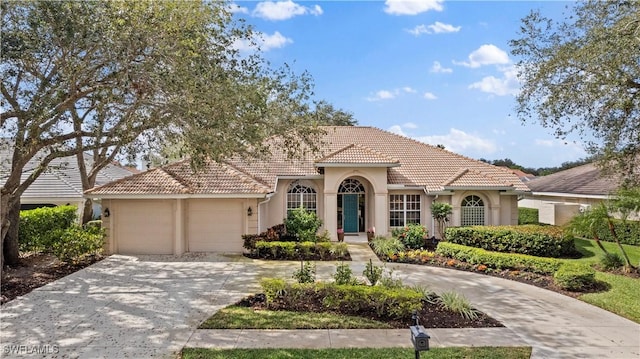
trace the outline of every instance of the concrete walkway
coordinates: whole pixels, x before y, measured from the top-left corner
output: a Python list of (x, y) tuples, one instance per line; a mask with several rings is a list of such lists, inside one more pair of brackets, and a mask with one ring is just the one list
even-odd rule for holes
[[(216, 331), (196, 329), (199, 324), (217, 310), (259, 290), (258, 279), (265, 277), (290, 277), (300, 262), (274, 262), (250, 260), (240, 256), (225, 256), (209, 254), (189, 254), (179, 258), (168, 256), (112, 256), (94, 265), (34, 291), (3, 306), (0, 310), (0, 350), (2, 357), (103, 358), (175, 358), (184, 346), (229, 348), (250, 347), (307, 347), (410, 346), (408, 330), (309, 330), (287, 331), (226, 330)], [(506, 328), (468, 329), (429, 329), (432, 347), (481, 345), (512, 346), (528, 345), (533, 347), (533, 358), (640, 358), (640, 325), (585, 303), (553, 292), (511, 281), (467, 272), (422, 266), (402, 265), (386, 265), (408, 284), (424, 285), (437, 292), (453, 289), (467, 296), (476, 308), (501, 321)], [(348, 243), (354, 260), (350, 264), (355, 274), (360, 274), (371, 255), (363, 243)], [(335, 262), (317, 262), (318, 279), (327, 281), (335, 270)], [(366, 337), (366, 342), (353, 339)]]

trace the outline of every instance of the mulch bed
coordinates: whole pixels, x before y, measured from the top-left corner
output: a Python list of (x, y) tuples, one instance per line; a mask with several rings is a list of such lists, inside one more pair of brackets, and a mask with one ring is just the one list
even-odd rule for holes
[[(423, 301), (423, 306), (421, 310), (416, 313), (419, 320), (419, 324), (427, 328), (473, 328), (504, 327), (503, 324), (481, 312), (476, 319), (466, 319), (459, 314), (445, 309), (438, 304)], [(281, 302), (275, 301), (267, 306), (265, 294), (259, 294), (247, 297), (235, 304), (239, 306), (249, 307), (255, 310), (282, 310), (312, 312), (327, 312), (322, 302), (322, 298), (307, 297), (295, 307), (289, 306)], [(404, 329), (414, 324), (414, 320), (410, 317), (399, 320), (386, 317), (381, 317), (373, 312), (354, 313), (358, 316), (387, 323), (393, 327)], [(334, 313), (337, 314), (346, 314), (344, 313)], [(354, 315), (353, 312), (348, 315)]]
[(33, 254), (21, 258), (21, 263), (15, 267), (5, 267), (2, 273), (2, 278), (0, 288), (0, 304), (3, 304), (16, 298), (16, 297), (25, 295), (33, 290), (77, 271), (103, 259), (103, 257), (91, 257), (80, 263), (73, 265), (60, 262), (55, 256), (48, 254)]

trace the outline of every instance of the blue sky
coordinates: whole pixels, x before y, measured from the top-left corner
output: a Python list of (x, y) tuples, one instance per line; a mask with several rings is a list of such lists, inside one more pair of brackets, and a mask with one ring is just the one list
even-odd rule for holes
[(438, 0), (412, 1), (287, 1), (236, 1), (236, 16), (244, 18), (261, 36), (260, 44), (265, 56), (275, 67), (287, 62), (298, 72), (308, 71), (315, 81), (315, 99), (323, 99), (337, 107), (352, 112), (360, 125), (373, 126), (433, 144), (443, 144), (447, 149), (472, 158), (498, 159), (509, 158), (525, 167), (540, 167), (555, 166), (587, 156), (579, 143), (555, 139), (550, 129), (546, 129), (533, 120), (524, 124), (515, 117), (515, 96), (519, 87), (514, 66), (517, 59), (510, 55), (509, 40), (516, 38), (521, 19), (533, 9), (540, 9), (545, 16), (561, 18), (568, 2), (550, 1), (529, 2), (521, 1), (442, 1)]

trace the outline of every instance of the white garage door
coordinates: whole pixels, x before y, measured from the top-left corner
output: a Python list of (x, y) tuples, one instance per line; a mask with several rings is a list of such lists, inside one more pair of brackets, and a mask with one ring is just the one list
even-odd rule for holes
[(168, 200), (123, 200), (114, 203), (112, 217), (115, 222), (115, 227), (117, 246), (117, 252), (121, 254), (173, 254), (173, 238), (174, 234), (173, 217), (173, 202)]
[(243, 234), (243, 201), (235, 199), (204, 199), (200, 200), (190, 200), (188, 204), (187, 217), (187, 226), (188, 252), (226, 252), (239, 253), (243, 251), (241, 234)]

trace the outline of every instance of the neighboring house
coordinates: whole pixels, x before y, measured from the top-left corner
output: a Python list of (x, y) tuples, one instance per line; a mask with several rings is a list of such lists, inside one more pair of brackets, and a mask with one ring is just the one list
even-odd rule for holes
[[(31, 209), (41, 207), (49, 207), (69, 204), (78, 206), (78, 218), (82, 218), (82, 212), (85, 200), (83, 192), (80, 172), (78, 168), (76, 156), (71, 156), (54, 159), (48, 167), (25, 191), (21, 197), (21, 209)], [(118, 165), (114, 164), (107, 166), (100, 171), (96, 179), (96, 185), (101, 185), (133, 174), (134, 172)], [(0, 166), (3, 170), (0, 176), (0, 183), (4, 183), (8, 175), (9, 160), (11, 153), (8, 146), (0, 151)], [(37, 159), (28, 163), (22, 176), (23, 181), (29, 176), (34, 167), (38, 164)], [(93, 206), (94, 216), (99, 217), (101, 211), (100, 202), (96, 201)], [(93, 162), (90, 155), (85, 155), (86, 166), (90, 169)]]
[(611, 194), (617, 190), (619, 183), (615, 180), (601, 176), (600, 170), (593, 164), (587, 164), (533, 179), (527, 182), (527, 186), (531, 189), (531, 193), (524, 195), (518, 203), (518, 207), (535, 208), (539, 210), (539, 221), (546, 224), (561, 225), (568, 223), (575, 215), (609, 198)]
[(222, 163), (207, 163), (201, 171), (193, 173), (187, 160), (157, 168), (89, 190), (85, 195), (102, 199), (104, 224), (107, 228), (110, 252), (128, 254), (178, 254), (201, 251), (243, 252), (241, 234), (257, 233), (282, 222), (289, 210), (302, 206), (317, 213), (327, 231), (335, 239), (337, 228), (343, 228), (346, 233), (361, 233), (374, 226), (378, 235), (388, 235), (393, 228), (413, 223), (424, 224), (433, 234), (433, 223), (429, 207), (433, 201), (449, 202), (453, 207), (451, 225), (490, 225), (517, 224), (517, 198), (528, 191), (527, 187), (510, 171), (372, 127), (325, 127), (326, 133), (321, 140), (321, 152), (296, 160), (287, 159), (283, 151), (277, 150), (268, 161), (248, 161), (232, 158)]
[(527, 182), (535, 178), (536, 178), (536, 176), (532, 174), (530, 174), (518, 169), (512, 169), (508, 167), (504, 166), (500, 166), (510, 171), (516, 175), (521, 181), (526, 182)]

